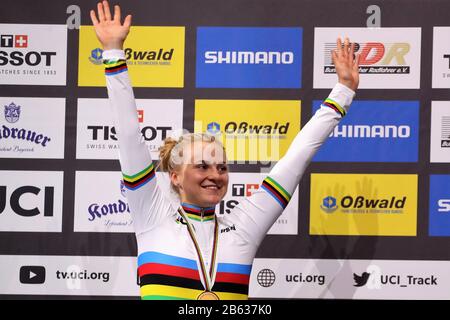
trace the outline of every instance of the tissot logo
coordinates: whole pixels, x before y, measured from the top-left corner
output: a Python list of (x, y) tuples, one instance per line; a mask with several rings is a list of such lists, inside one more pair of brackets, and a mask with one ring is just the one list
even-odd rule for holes
[(55, 85), (64, 86), (66, 83), (67, 43), (67, 26), (63, 25), (49, 24), (45, 25), (33, 24), (0, 24), (0, 84), (37, 85)]
[(28, 35), (0, 35), (0, 47), (9, 48), (15, 47), (18, 48), (26, 48), (28, 45)]
[[(262, 181), (266, 178), (266, 174), (243, 172), (231, 172), (229, 178), (229, 191), (225, 197), (216, 207), (216, 212), (219, 216), (228, 215), (239, 205), (246, 205), (247, 198), (250, 202), (252, 197), (263, 195), (268, 192), (260, 188)], [(292, 196), (291, 200), (281, 216), (276, 221), (272, 227), (268, 232), (268, 234), (297, 234), (298, 230), (297, 224), (298, 214), (298, 192), (296, 189)]]
[(450, 45), (448, 40), (450, 33), (450, 27), (433, 27), (433, 50), (432, 83), (432, 88), (450, 88)]
[(445, 59), (447, 59), (448, 67), (449, 70), (450, 68), (450, 54), (444, 54), (443, 57)]
[[(96, 141), (101, 140), (106, 141), (110, 140), (117, 141), (116, 132), (115, 127), (110, 126), (92, 125), (88, 125), (87, 130), (91, 132), (91, 140)], [(166, 138), (169, 131), (172, 130), (172, 127), (166, 127), (160, 126), (156, 127), (146, 126), (141, 128), (141, 132), (143, 137), (145, 141), (151, 141), (155, 139), (160, 136), (163, 141)]]
[[(9, 64), (13, 66), (20, 66), (25, 65), (32, 66), (36, 66), (41, 64), (47, 66), (51, 66), (53, 57), (57, 54), (55, 51), (30, 51), (26, 52), (20, 51), (0, 51), (0, 66), (4, 66)], [(28, 48), (28, 35), (0, 35), (0, 48), (14, 48), (23, 49)]]
[(26, 284), (42, 284), (45, 282), (46, 276), (46, 271), (45, 267), (41, 266), (22, 266), (20, 269), (20, 276), (19, 278), (21, 283)]
[(232, 184), (232, 195), (238, 197), (243, 197), (241, 196), (247, 197), (251, 196), (253, 193), (259, 189), (259, 184)]
[[(117, 138), (118, 132), (111, 115), (111, 108), (107, 99), (78, 99), (77, 144), (77, 158), (88, 159), (118, 159), (119, 142)], [(143, 140), (154, 158), (158, 157), (159, 154), (158, 149), (161, 145), (163, 140), (169, 136), (172, 130), (176, 130), (182, 127), (183, 111), (182, 100), (168, 99), (136, 99), (137, 108), (135, 117), (136, 117)]]

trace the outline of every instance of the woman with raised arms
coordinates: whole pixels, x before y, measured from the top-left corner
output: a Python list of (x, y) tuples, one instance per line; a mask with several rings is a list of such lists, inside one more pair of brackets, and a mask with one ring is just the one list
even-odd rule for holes
[(123, 44), (130, 30), (131, 16), (127, 15), (122, 24), (120, 7), (116, 5), (112, 15), (108, 2), (103, 0), (90, 14), (96, 34), (103, 47), (103, 57), (109, 98), (120, 147), (120, 162), (138, 245), (138, 270), (142, 299), (247, 299), (252, 263), (259, 246), (268, 231), (286, 207), (305, 170), (313, 156), (348, 110), (359, 84), (358, 56), (354, 56), (354, 45), (346, 38), (343, 44), (337, 39), (337, 48), (331, 53), (338, 78), (338, 82), (320, 108), (296, 136), (285, 155), (276, 164), (261, 184), (260, 188), (225, 215), (217, 216), (214, 208), (224, 197), (228, 189), (229, 177), (226, 154), (221, 143), (212, 136), (204, 133), (188, 133), (175, 140), (168, 137), (160, 149), (159, 168), (169, 174), (172, 189), (179, 195), (179, 205), (175, 207), (158, 185), (153, 161), (140, 133), (136, 106), (123, 49)]

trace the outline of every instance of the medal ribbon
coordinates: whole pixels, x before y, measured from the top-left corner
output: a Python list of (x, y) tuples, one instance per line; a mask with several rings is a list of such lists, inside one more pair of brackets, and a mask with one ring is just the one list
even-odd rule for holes
[(186, 222), (189, 234), (192, 240), (197, 253), (198, 258), (200, 262), (201, 270), (204, 281), (206, 287), (206, 291), (211, 291), (212, 287), (211, 281), (212, 281), (215, 270), (215, 265), (217, 253), (218, 239), (218, 225), (217, 218), (214, 214), (214, 224), (215, 222), (214, 231), (214, 236), (212, 252), (210, 267), (209, 274), (209, 278), (208, 276), (202, 255), (201, 254), (200, 248), (197, 241), (191, 224), (188, 220), (184, 211), (181, 206), (178, 210), (179, 213)]

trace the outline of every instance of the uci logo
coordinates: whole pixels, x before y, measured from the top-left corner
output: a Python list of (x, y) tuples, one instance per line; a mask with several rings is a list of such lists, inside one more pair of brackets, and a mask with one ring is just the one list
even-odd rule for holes
[[(7, 186), (0, 186), (0, 214), (4, 213), (8, 200), (10, 205), (11, 210), (17, 214), (24, 217), (29, 217), (36, 216), (42, 213), (46, 217), (52, 217), (54, 213), (54, 187), (45, 187), (42, 189), (38, 187), (28, 185), (20, 187), (8, 193), (8, 189)], [(43, 208), (36, 207), (32, 208), (27, 207), (26, 204), (31, 197), (40, 197), (43, 202)]]

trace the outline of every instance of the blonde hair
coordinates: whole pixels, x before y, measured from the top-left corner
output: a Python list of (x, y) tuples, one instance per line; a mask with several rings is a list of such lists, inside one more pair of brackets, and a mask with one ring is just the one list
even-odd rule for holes
[[(191, 159), (183, 159), (184, 154), (185, 146), (189, 144), (206, 142), (207, 143), (215, 143), (219, 145), (224, 155), (225, 155), (225, 149), (222, 144), (215, 136), (205, 133), (186, 133), (181, 136), (178, 140), (168, 137), (163, 141), (163, 145), (158, 149), (160, 154), (160, 161), (157, 167), (161, 169), (161, 171), (170, 173), (178, 169), (180, 165), (187, 163), (186, 161)], [(178, 193), (178, 188), (171, 183), (172, 188)]]

